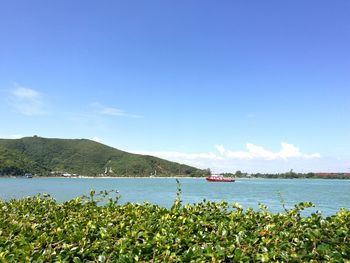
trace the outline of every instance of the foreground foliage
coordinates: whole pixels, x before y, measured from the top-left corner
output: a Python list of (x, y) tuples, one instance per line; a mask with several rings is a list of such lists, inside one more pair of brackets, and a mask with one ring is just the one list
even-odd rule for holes
[(349, 229), (350, 225), (350, 211), (343, 209), (333, 216), (325, 218), (316, 213), (303, 217), (299, 214), (304, 208), (311, 207), (311, 203), (301, 203), (293, 209), (277, 214), (268, 213), (265, 206), (260, 206), (260, 211), (244, 210), (237, 204), (231, 206), (224, 202), (218, 203), (205, 201), (192, 205), (182, 205), (178, 196), (171, 209), (161, 207), (147, 203), (141, 204), (128, 203), (122, 205), (118, 203), (118, 198), (111, 199), (103, 205), (98, 205), (93, 190), (89, 198), (79, 198), (60, 204), (48, 196), (30, 197), (18, 200), (0, 201), (0, 262), (137, 262), (233, 262), (262, 261), (297, 262), (313, 261), (342, 262), (350, 259)]

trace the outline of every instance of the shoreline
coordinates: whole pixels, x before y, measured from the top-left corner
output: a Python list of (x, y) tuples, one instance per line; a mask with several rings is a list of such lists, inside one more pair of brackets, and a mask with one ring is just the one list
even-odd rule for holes
[[(40, 178), (47, 179), (55, 178), (60, 179), (204, 179), (208, 176), (203, 176), (199, 177), (199, 176), (194, 177), (188, 176), (68, 176), (34, 176), (31, 178), (27, 178), (20, 176), (0, 176), (0, 181), (3, 177), (3, 179), (36, 179)], [(236, 180), (234, 181), (256, 180), (277, 180), (275, 179), (284, 180), (313, 180), (317, 179), (328, 180), (349, 180), (350, 178), (327, 178), (323, 177), (311, 178), (275, 178), (253, 177), (249, 178), (239, 177), (230, 177)]]

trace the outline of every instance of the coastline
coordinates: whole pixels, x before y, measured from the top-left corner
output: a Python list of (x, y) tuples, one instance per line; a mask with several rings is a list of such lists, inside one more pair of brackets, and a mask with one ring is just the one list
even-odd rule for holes
[(161, 176), (157, 177), (151, 176), (153, 177), (149, 177), (143, 176), (145, 177), (139, 176), (71, 176), (67, 177), (61, 176), (34, 176), (31, 178), (26, 178), (19, 176), (0, 176), (0, 178), (24, 179), (31, 179), (42, 178), (49, 179), (47, 178), (67, 179), (204, 179), (207, 177), (200, 177), (180, 176)]
[[(208, 176), (198, 176), (194, 177), (188, 176), (65, 176), (34, 176), (31, 178), (27, 178), (20, 176), (0, 176), (0, 180), (3, 179), (34, 179), (41, 178), (48, 179), (52, 178), (63, 179), (204, 179)], [(249, 178), (239, 177), (231, 177), (234, 178), (236, 182), (237, 181), (256, 180), (272, 180), (276, 179), (283, 180), (313, 180), (317, 179), (328, 180), (350, 180), (350, 178), (327, 178), (323, 177), (307, 178), (275, 178), (253, 177)]]

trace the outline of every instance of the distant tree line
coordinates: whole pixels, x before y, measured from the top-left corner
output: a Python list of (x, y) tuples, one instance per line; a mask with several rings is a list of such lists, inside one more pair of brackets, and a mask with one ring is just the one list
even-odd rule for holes
[(282, 173), (254, 173), (250, 174), (242, 172), (238, 170), (234, 173), (221, 173), (222, 176), (226, 177), (247, 178), (267, 178), (271, 179), (275, 178), (284, 179), (295, 179), (299, 178), (304, 179), (320, 178), (325, 179), (350, 179), (350, 173), (315, 173), (311, 172), (307, 173), (297, 173), (292, 170), (288, 172)]

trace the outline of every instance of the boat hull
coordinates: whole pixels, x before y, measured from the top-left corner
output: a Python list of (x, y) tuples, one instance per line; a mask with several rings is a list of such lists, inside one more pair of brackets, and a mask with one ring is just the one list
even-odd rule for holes
[(209, 182), (235, 182), (235, 179), (231, 178), (219, 177), (208, 177), (205, 179)]

